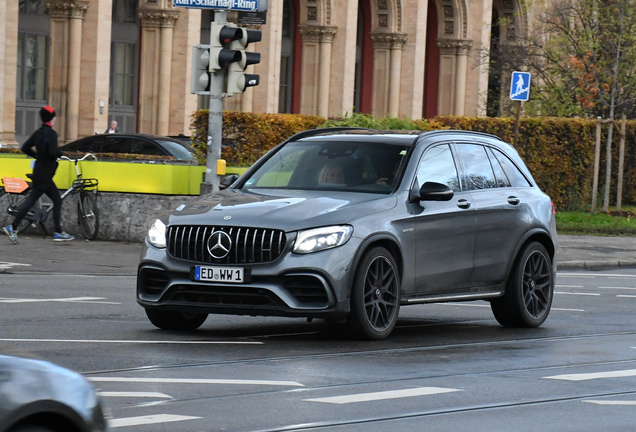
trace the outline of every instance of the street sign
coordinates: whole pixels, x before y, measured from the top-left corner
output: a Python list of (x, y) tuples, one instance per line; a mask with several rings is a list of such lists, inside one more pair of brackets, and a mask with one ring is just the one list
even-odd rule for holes
[(266, 12), (268, 8), (268, 0), (173, 0), (173, 6), (180, 7), (210, 9), (217, 9), (233, 11), (241, 11)]
[(529, 99), (531, 76), (531, 74), (527, 72), (518, 72), (516, 71), (512, 73), (510, 95), (510, 99), (514, 101), (526, 101)]

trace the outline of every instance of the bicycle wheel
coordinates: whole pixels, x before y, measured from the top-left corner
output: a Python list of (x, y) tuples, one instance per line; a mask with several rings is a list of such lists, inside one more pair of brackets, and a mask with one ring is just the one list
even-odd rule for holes
[(90, 240), (94, 240), (97, 236), (99, 225), (99, 215), (97, 207), (96, 199), (93, 193), (87, 192), (80, 192), (80, 195), (78, 203), (78, 218), (81, 229), (86, 239)]
[[(25, 195), (12, 193), (6, 193), (8, 201), (7, 214), (14, 216), (17, 214), (19, 207), (23, 204), (25, 199)], [(31, 226), (32, 222), (25, 217), (21, 221), (17, 227), (15, 227), (15, 231), (19, 233), (24, 232)]]

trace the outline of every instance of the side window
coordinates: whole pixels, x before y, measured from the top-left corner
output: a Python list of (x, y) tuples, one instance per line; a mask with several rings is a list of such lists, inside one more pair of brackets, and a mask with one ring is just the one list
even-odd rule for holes
[(487, 152), (490, 158), (492, 167), (496, 177), (497, 187), (511, 187), (511, 183), (503, 170), (499, 162), (493, 154), (493, 150), (491, 148), (487, 148)]
[(158, 155), (166, 155), (166, 153), (156, 144), (152, 142), (139, 139), (130, 139), (130, 153), (135, 154)]
[(496, 188), (497, 184), (491, 164), (485, 149), (482, 145), (466, 144), (457, 144), (457, 149), (465, 171), (462, 177), (462, 181), (465, 187), (469, 190), (475, 190), (492, 188)]
[(129, 140), (117, 137), (106, 139), (104, 143), (102, 148), (102, 152), (107, 153), (129, 153), (130, 149)]
[(417, 178), (419, 186), (423, 185), (426, 182), (433, 182), (445, 184), (456, 192), (460, 191), (459, 180), (454, 160), (450, 148), (448, 144), (444, 144), (428, 149), (423, 156), (418, 167)]
[(531, 184), (513, 162), (499, 150), (493, 149), (493, 152), (507, 176), (512, 186), (517, 187), (531, 187)]

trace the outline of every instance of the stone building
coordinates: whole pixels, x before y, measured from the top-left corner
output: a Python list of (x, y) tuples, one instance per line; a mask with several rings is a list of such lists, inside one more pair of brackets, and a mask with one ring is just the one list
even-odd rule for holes
[[(480, 55), (491, 47), (491, 41), (503, 42), (510, 32), (524, 31), (525, 20), (519, 0), (269, 0), (266, 23), (259, 26), (263, 39), (249, 48), (262, 54), (261, 63), (249, 67), (260, 76), (260, 85), (247, 90), (244, 94), (225, 99), (224, 109), (271, 113), (297, 113), (332, 116), (355, 112), (414, 118), (430, 117), (438, 114), (487, 115), (486, 102), (507, 93), (498, 80), (501, 72), (479, 64)], [(111, 119), (117, 120), (122, 131), (170, 135), (189, 133), (190, 113), (206, 104), (205, 97), (190, 94), (191, 45), (209, 41), (213, 11), (173, 7), (172, 0), (13, 0), (0, 2), (0, 81), (0, 145), (20, 144), (38, 125), (37, 111), (45, 103), (57, 109), (56, 127), (62, 143), (105, 130)], [(496, 24), (506, 17), (505, 29)], [(236, 12), (228, 12), (229, 22)]]

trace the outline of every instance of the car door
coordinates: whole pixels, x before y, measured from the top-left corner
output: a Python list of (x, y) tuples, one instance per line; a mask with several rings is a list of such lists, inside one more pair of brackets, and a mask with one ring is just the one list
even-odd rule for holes
[(525, 214), (527, 206), (523, 198), (511, 184), (498, 161), (494, 156), (491, 149), (484, 145), (473, 143), (456, 143), (455, 147), (465, 175), (464, 180), (466, 188), (470, 190), (475, 215), (476, 227), (473, 282), (473, 286), (493, 286), (505, 280), (510, 263), (514, 257), (514, 252), (521, 238), (527, 229)]
[(445, 143), (427, 149), (419, 161), (415, 184), (418, 188), (427, 181), (445, 184), (455, 192), (453, 198), (448, 201), (421, 201), (414, 205), (414, 229), (416, 233), (416, 260), (415, 267), (416, 293), (427, 295), (457, 291), (469, 285), (473, 264), (473, 252), (475, 240), (475, 218), (470, 193), (461, 189), (457, 166), (449, 144)]

